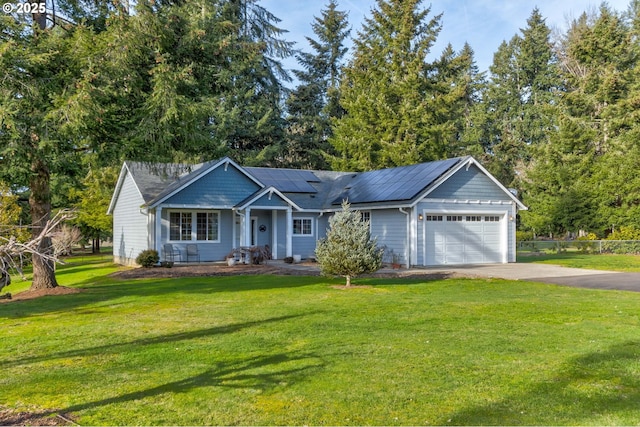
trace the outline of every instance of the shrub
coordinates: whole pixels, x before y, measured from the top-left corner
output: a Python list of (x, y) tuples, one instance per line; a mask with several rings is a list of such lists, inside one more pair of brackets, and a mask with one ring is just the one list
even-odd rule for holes
[(158, 263), (160, 258), (158, 252), (155, 250), (148, 249), (143, 251), (138, 255), (135, 262), (143, 267), (148, 268), (153, 266)]
[(516, 241), (518, 242), (525, 241), (529, 241), (533, 240), (533, 232), (531, 231), (522, 231), (518, 230), (517, 232), (516, 230)]
[(377, 247), (376, 240), (371, 240), (368, 221), (361, 221), (361, 214), (357, 211), (352, 211), (348, 202), (343, 202), (341, 210), (329, 219), (330, 228), (325, 238), (319, 241), (316, 250), (316, 255), (322, 274), (342, 276), (346, 278), (346, 286), (350, 286), (352, 277), (362, 274), (373, 272), (382, 267), (383, 249)]

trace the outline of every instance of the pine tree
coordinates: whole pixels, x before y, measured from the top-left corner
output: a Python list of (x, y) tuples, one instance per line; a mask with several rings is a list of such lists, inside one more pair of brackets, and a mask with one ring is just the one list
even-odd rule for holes
[(381, 248), (377, 248), (376, 239), (371, 240), (370, 231), (370, 225), (368, 221), (363, 221), (359, 211), (351, 210), (348, 202), (344, 201), (342, 205), (342, 211), (336, 212), (329, 220), (330, 227), (325, 238), (319, 241), (316, 248), (316, 256), (323, 275), (338, 275), (346, 278), (346, 286), (350, 286), (352, 278), (358, 275), (374, 272), (381, 268), (383, 254)]

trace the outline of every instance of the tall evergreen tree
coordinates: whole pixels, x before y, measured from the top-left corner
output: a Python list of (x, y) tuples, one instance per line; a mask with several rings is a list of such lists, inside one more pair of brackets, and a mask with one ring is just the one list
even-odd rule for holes
[(634, 176), (629, 173), (637, 164), (634, 158), (630, 159), (628, 154), (637, 153), (628, 136), (637, 134), (637, 122), (629, 118), (626, 112), (629, 106), (637, 102), (637, 93), (633, 89), (637, 58), (631, 43), (631, 31), (618, 14), (603, 5), (595, 16), (584, 14), (573, 22), (565, 37), (560, 41), (558, 54), (564, 83), (563, 94), (555, 109), (558, 129), (535, 155), (532, 168), (527, 173), (525, 200), (531, 206), (531, 212), (523, 216), (524, 224), (532, 228), (543, 227), (560, 232), (574, 232), (582, 229), (602, 233), (613, 224), (629, 218), (622, 213), (640, 202), (627, 184), (635, 182)]
[(531, 151), (537, 145), (545, 141), (555, 125), (552, 109), (556, 103), (561, 82), (556, 65), (557, 61), (554, 53), (549, 29), (537, 8), (532, 11), (527, 21), (527, 26), (521, 30), (521, 35), (516, 35), (508, 42), (503, 42), (495, 54), (490, 70), (490, 80), (486, 94), (485, 111), (488, 132), (485, 136), (486, 163), (489, 169), (500, 181), (512, 186), (519, 186), (516, 179), (531, 158)]
[(448, 149), (443, 143), (442, 128), (436, 125), (443, 122), (436, 117), (440, 113), (433, 107), (439, 103), (442, 95), (437, 88), (438, 75), (434, 70), (434, 64), (428, 62), (427, 58), (440, 30), (440, 15), (427, 19), (431, 8), (421, 9), (421, 0), (378, 0), (377, 5), (356, 38), (353, 58), (345, 68), (341, 88), (341, 103), (346, 113), (335, 125), (334, 134), (330, 141), (337, 154), (332, 161), (332, 166), (337, 169), (367, 170), (383, 167), (408, 164), (444, 157)]
[(293, 71), (299, 82), (287, 99), (288, 125), (287, 143), (283, 157), (283, 163), (288, 166), (322, 169), (327, 167), (323, 153), (329, 151), (328, 139), (331, 135), (331, 120), (341, 118), (343, 111), (339, 103), (339, 83), (343, 58), (349, 49), (344, 46), (345, 39), (350, 35), (346, 12), (337, 10), (338, 5), (335, 0), (330, 1), (320, 18), (316, 17), (311, 27), (318, 40), (308, 37), (307, 38), (313, 52), (300, 52), (296, 57), (303, 69)]
[[(38, 236), (50, 218), (51, 206), (50, 184), (52, 175), (65, 169), (68, 165), (78, 161), (78, 146), (75, 140), (70, 139), (63, 124), (67, 113), (81, 91), (80, 83), (94, 55), (93, 32), (82, 26), (54, 27), (39, 28), (34, 22), (3, 14), (0, 18), (0, 106), (0, 178), (29, 188), (29, 204), (33, 236)], [(57, 286), (53, 265), (47, 255), (52, 253), (51, 242), (48, 237), (41, 241), (38, 251), (33, 257), (33, 276), (32, 289), (52, 288)]]

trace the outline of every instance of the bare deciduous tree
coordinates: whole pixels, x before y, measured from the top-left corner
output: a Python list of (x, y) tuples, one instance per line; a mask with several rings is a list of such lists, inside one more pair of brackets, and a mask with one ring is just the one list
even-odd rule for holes
[(68, 210), (61, 210), (43, 226), (41, 232), (36, 236), (25, 242), (18, 241), (15, 236), (7, 237), (0, 235), (0, 291), (11, 283), (10, 270), (17, 271), (24, 279), (21, 260), (28, 254), (33, 255), (37, 255), (49, 261), (52, 266), (57, 262), (60, 262), (55, 251), (42, 251), (42, 242), (51, 238), (60, 228), (61, 223), (73, 217), (75, 212)]

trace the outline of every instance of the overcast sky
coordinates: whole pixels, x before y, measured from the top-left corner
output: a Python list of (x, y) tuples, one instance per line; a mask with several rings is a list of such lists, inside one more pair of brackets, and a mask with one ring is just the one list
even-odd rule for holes
[[(597, 9), (602, 2), (587, 0), (434, 0), (422, 2), (424, 7), (432, 6), (430, 17), (443, 12), (442, 29), (432, 53), (438, 56), (449, 41), (457, 52), (468, 42), (474, 50), (476, 62), (481, 72), (487, 70), (493, 59), (493, 55), (503, 40), (509, 40), (524, 27), (534, 7), (538, 7), (548, 26), (563, 31), (567, 29), (567, 22), (579, 16), (582, 12)], [(321, 16), (321, 10), (325, 8), (329, 0), (261, 0), (260, 4), (280, 19), (280, 27), (289, 31), (285, 38), (291, 41), (296, 41), (296, 48), (309, 51), (305, 36), (316, 38), (311, 29), (312, 18)], [(370, 11), (376, 5), (376, 0), (338, 0), (338, 10), (346, 10), (349, 14), (349, 21), (352, 27), (352, 37), (356, 36), (365, 16), (370, 16)], [(622, 12), (627, 10), (630, 0), (611, 0), (607, 2), (612, 9)], [(295, 59), (284, 62), (287, 68), (299, 68)]]

